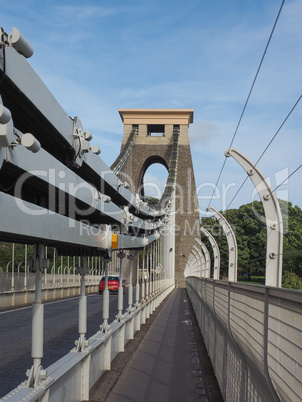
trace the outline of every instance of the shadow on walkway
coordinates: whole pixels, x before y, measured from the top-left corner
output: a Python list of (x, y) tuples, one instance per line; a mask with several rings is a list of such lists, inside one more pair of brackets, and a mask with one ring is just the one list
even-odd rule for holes
[(111, 370), (104, 373), (91, 390), (89, 401), (121, 402), (125, 401), (138, 402), (152, 402), (157, 401), (162, 402), (191, 401), (216, 402), (223, 401), (217, 381), (201, 335), (198, 326), (186, 289), (175, 289), (165, 300), (135, 335), (134, 339), (129, 341), (125, 348), (125, 352), (120, 353), (112, 362)]

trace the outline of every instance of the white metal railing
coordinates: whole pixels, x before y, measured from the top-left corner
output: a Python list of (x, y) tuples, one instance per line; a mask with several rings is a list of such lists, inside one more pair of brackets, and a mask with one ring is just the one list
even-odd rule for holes
[[(35, 273), (15, 273), (13, 276), (11, 272), (0, 272), (0, 293), (15, 291), (19, 291), (20, 292), (24, 291), (35, 290)], [(74, 273), (73, 269), (68, 272), (64, 273), (52, 273), (44, 272), (42, 276), (42, 289), (47, 289), (61, 287), (69, 287), (80, 286), (80, 275)], [(93, 274), (85, 276), (86, 284), (92, 285), (96, 285), (99, 283), (102, 273), (98, 270), (93, 272)]]
[(302, 292), (293, 290), (262, 286), (241, 284), (194, 277), (186, 277), (187, 289), (223, 396), (226, 401), (286, 401), (290, 402), (301, 401), (302, 389)]
[(162, 280), (155, 293), (149, 295), (145, 301), (136, 305), (125, 313), (120, 321), (116, 320), (110, 324), (110, 328), (107, 332), (99, 331), (86, 341), (84, 350), (78, 352), (77, 347), (46, 369), (41, 371), (37, 377), (33, 387), (28, 387), (26, 381), (22, 383), (10, 393), (5, 396), (3, 400), (8, 400), (14, 402), (25, 400), (29, 402), (39, 401), (48, 402), (56, 402), (61, 399), (62, 392), (68, 396), (68, 400), (72, 401), (89, 400), (89, 391), (94, 384), (106, 370), (110, 370), (111, 366), (111, 362), (119, 352), (123, 352), (126, 344), (128, 340), (133, 339), (135, 332), (140, 330), (141, 327), (158, 306), (164, 299), (174, 288), (174, 280)]

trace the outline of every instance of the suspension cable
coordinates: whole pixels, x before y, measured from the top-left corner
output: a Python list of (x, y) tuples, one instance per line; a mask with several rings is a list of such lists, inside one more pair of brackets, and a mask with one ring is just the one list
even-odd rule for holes
[[(298, 167), (286, 178), (275, 188), (271, 191), (274, 192), (283, 184), (292, 176), (302, 167), (302, 164)], [(248, 176), (247, 176), (234, 196), (231, 201), (228, 205), (226, 209), (228, 209), (231, 204), (234, 200), (240, 191), (247, 180)], [(253, 167), (254, 170), (254, 167), (255, 167), (259, 160), (257, 162)]]
[[(219, 174), (215, 185), (213, 189), (213, 190), (208, 206), (209, 207), (211, 203), (216, 189), (222, 173), (225, 165), (226, 163), (227, 158), (225, 157), (222, 167)], [(207, 214), (203, 215), (206, 216), (206, 215)]]
[(300, 96), (288, 114), (277, 131), (272, 138), (260, 156), (256, 162), (253, 168), (256, 166), (267, 150), (278, 134), (284, 125), (287, 120), (298, 104), (302, 97), (302, 95), (300, 95)]
[(238, 123), (231, 142), (229, 148), (230, 151), (230, 147), (231, 148), (237, 133), (240, 124), (246, 108), (248, 102), (250, 97), (256, 81), (261, 67), (268, 48), (273, 34), (279, 18), (282, 9), (284, 4), (285, 0), (283, 0), (277, 16), (270, 35), (263, 54), (259, 65), (254, 79), (250, 90), (247, 98), (242, 112)]
[[(262, 65), (265, 56), (278, 21), (280, 15), (284, 4), (285, 0), (283, 0), (276, 18), (271, 32), (267, 43), (263, 54), (259, 65), (255, 76), (251, 87), (247, 98), (234, 133), (230, 144), (228, 149), (230, 149), (231, 148), (237, 134), (239, 127), (247, 106), (249, 100), (256, 81)], [(226, 156), (221, 169), (218, 178), (208, 205), (208, 207), (209, 207), (212, 201), (214, 195), (215, 189), (216, 188), (220, 178), (226, 162)]]
[(273, 191), (274, 192), (286, 181), (294, 174), (302, 167), (302, 164), (294, 170), (291, 174), (276, 187)]
[[(287, 120), (298, 104), (302, 97), (302, 95), (300, 95), (300, 96), (290, 111), (287, 115), (278, 129), (258, 159), (254, 164), (252, 168), (253, 171), (254, 169), (262, 158), (263, 157), (267, 150), (274, 140)], [(237, 196), (240, 191), (247, 180), (248, 176), (247, 176), (239, 188), (229, 204), (228, 203), (227, 210)], [(282, 182), (277, 188), (287, 180), (290, 176)], [(297, 169), (298, 170), (301, 166)], [(292, 174), (295, 173), (294, 171)]]

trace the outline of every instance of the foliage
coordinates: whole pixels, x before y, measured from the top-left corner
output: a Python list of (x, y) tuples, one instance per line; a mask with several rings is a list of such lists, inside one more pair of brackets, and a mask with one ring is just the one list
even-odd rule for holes
[(155, 197), (149, 196), (145, 196), (144, 199), (144, 201), (151, 205), (157, 204), (159, 203), (159, 199)]
[(282, 283), (282, 287), (294, 289), (298, 289), (302, 290), (302, 278), (300, 277), (292, 271), (285, 271), (284, 273), (283, 271)]
[[(11, 272), (12, 270), (12, 261), (14, 255), (14, 271), (17, 272), (19, 266), (20, 272), (24, 272), (25, 265), (26, 249), (27, 251), (27, 256), (26, 260), (28, 265), (28, 260), (33, 257), (33, 245), (28, 245), (27, 248), (25, 244), (10, 243), (0, 243), (0, 272), (5, 272), (8, 265), (8, 271)], [(68, 257), (61, 257), (56, 255), (56, 253), (54, 257), (54, 248), (47, 247), (47, 257), (50, 261), (50, 268), (54, 265), (56, 266), (56, 273), (62, 262), (64, 268), (68, 263)]]
[[(241, 206), (237, 209), (231, 209), (222, 213), (231, 225), (235, 233), (238, 247), (238, 275), (242, 275), (247, 274), (249, 280), (252, 275), (265, 275), (266, 249), (266, 241), (267, 231), (262, 204), (258, 201)], [(283, 241), (283, 272), (291, 271), (302, 279), (302, 210), (297, 206), (293, 207), (291, 203), (283, 200), (279, 200), (283, 221), (283, 228), (284, 232)], [(228, 245), (224, 234), (217, 220), (213, 217), (206, 217), (201, 219), (201, 225), (214, 236), (218, 244), (221, 255), (221, 276), (227, 276), (228, 258)], [(212, 248), (206, 237), (202, 235), (202, 240), (211, 253)]]
[[(24, 272), (25, 256), (25, 245), (21, 244), (7, 243), (0, 243), (0, 272), (6, 271), (7, 265), (10, 272), (12, 270), (12, 266), (13, 254), (14, 254), (15, 271), (17, 271), (19, 265), (20, 272)], [(27, 247), (27, 259), (33, 257), (33, 246), (31, 245)]]

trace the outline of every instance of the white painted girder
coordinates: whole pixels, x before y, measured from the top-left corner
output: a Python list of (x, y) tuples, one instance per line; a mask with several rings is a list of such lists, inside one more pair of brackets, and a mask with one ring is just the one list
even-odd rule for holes
[(267, 231), (266, 265), (265, 282), (266, 286), (282, 287), (282, 262), (283, 240), (283, 224), (280, 206), (277, 198), (271, 187), (269, 182), (259, 168), (246, 156), (238, 150), (234, 148), (230, 148), (224, 153), (227, 157), (232, 156), (244, 169), (253, 183), (258, 193), (263, 206)]

